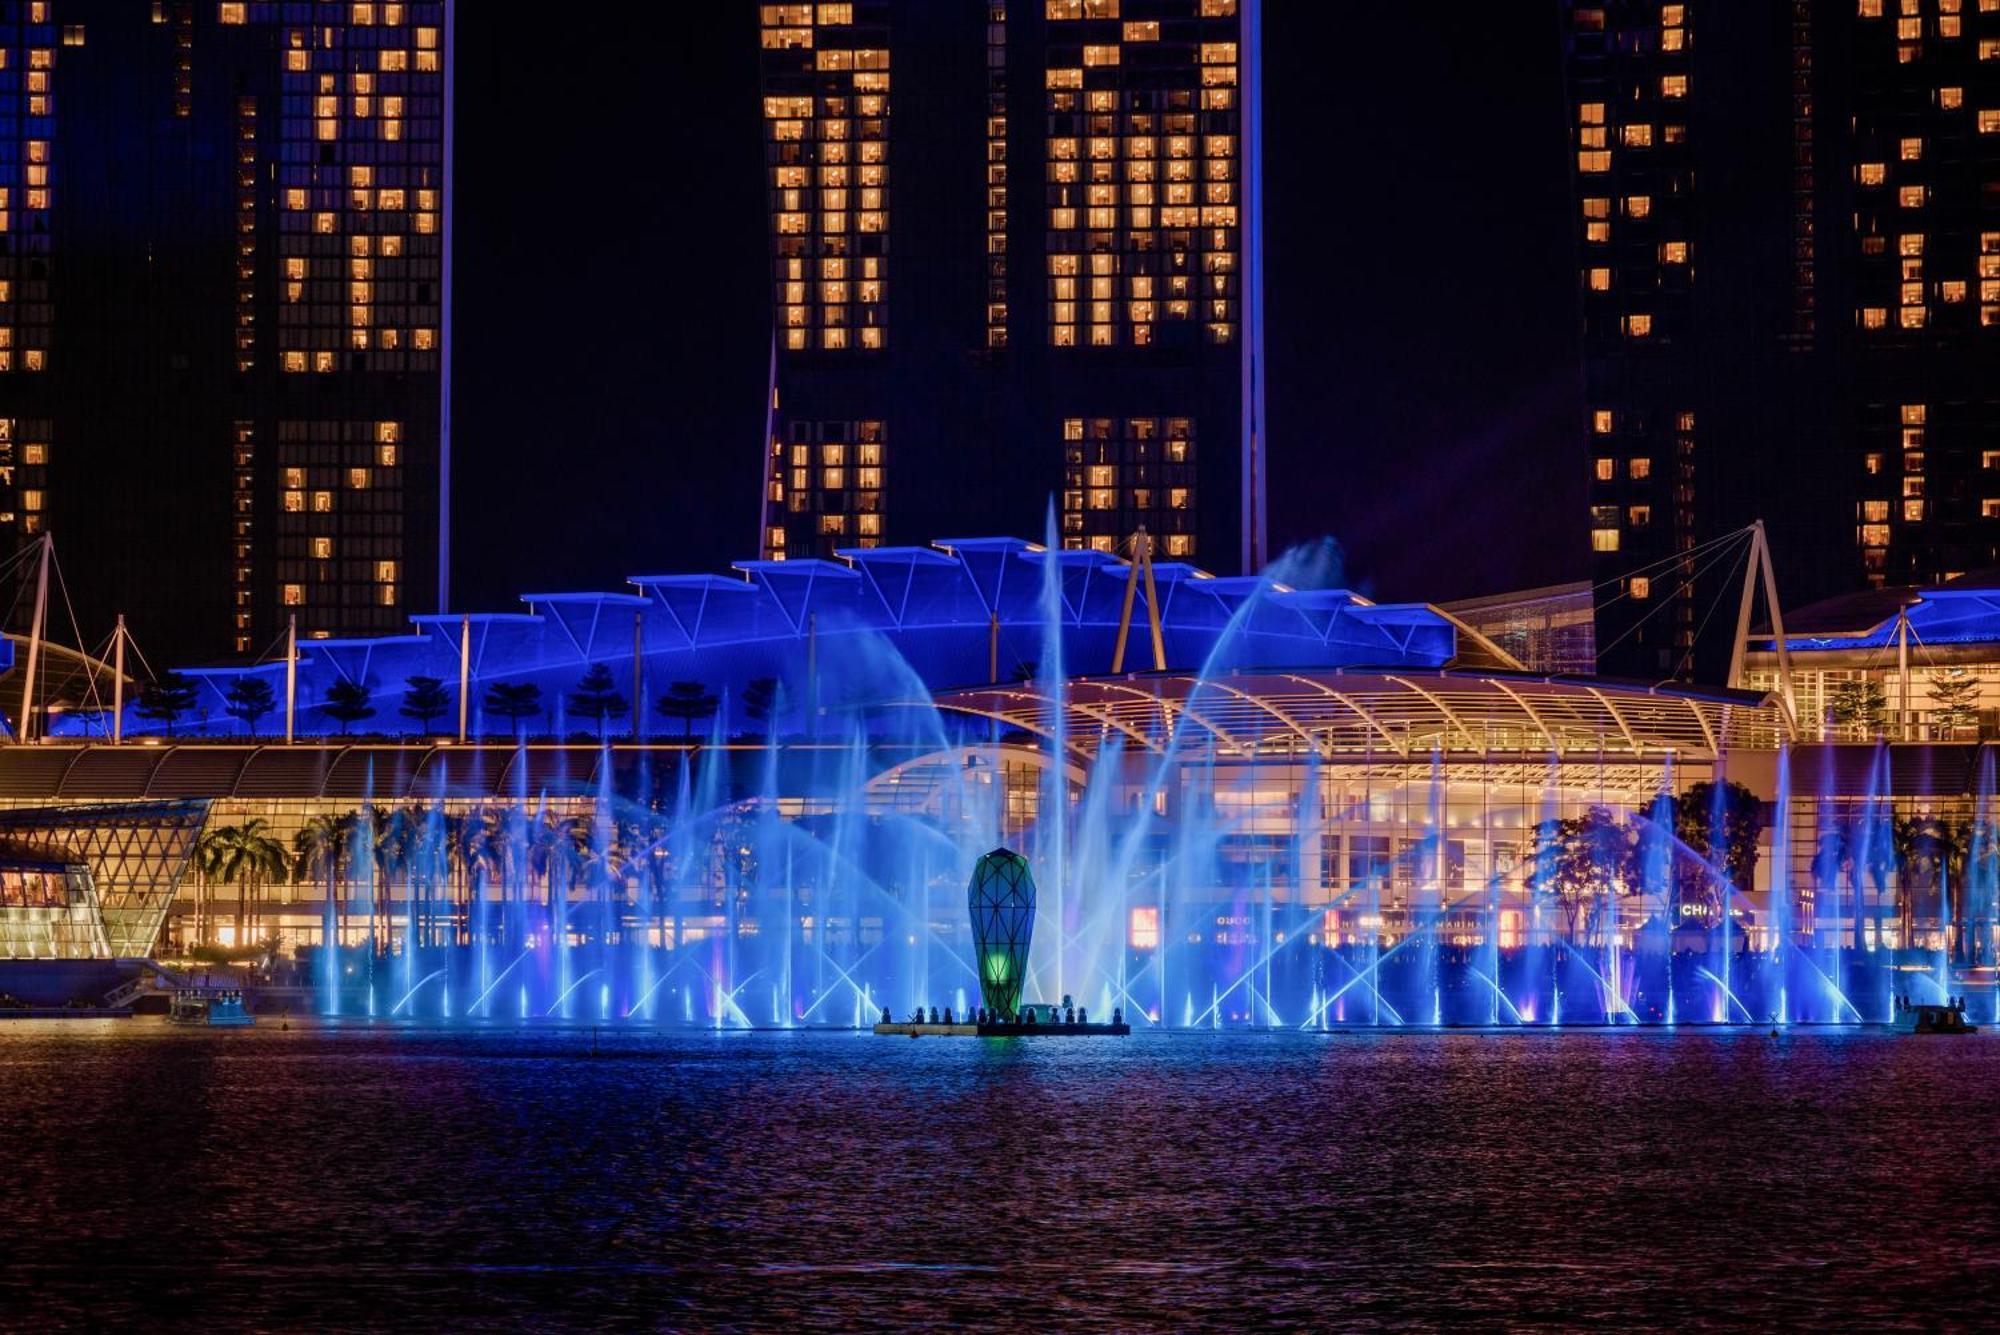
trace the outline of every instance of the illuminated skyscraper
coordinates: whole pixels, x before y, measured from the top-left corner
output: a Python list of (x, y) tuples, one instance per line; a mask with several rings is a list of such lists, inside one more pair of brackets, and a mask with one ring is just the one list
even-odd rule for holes
[(851, 3), (759, 5), (775, 334), (761, 544), (768, 558), (796, 558), (1002, 526), (1039, 533), (1051, 502), (1063, 546), (1113, 551), (1143, 525), (1163, 555), (1226, 569), (1261, 565), (1264, 539), (1256, 90), (1258, 16), (1254, 0), (1002, 0), (982, 5), (856, 0)]
[(1599, 586), (1597, 644), (1606, 670), (1653, 678), (1691, 672), (1696, 634), (1743, 548), (1709, 543), (1756, 518), (1767, 520), (1785, 601), (1801, 603), (1870, 583), (1927, 583), (2000, 562), (2000, 0), (1793, 0), (1775, 5), (1649, 0), (1564, 0), (1563, 13), (1584, 348), (1591, 543)]
[(0, 0), (0, 448), (9, 451), (0, 519), (9, 548), (52, 531), (86, 637), (101, 634), (122, 610), (149, 651), (189, 657), (265, 650), (295, 614), (303, 636), (392, 631), (440, 601), (448, 447), (446, 403), (449, 182), (448, 0), (379, 3), (315, 0)]

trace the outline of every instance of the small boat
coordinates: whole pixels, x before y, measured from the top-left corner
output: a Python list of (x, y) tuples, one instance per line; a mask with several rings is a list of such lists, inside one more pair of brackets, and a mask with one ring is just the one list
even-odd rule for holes
[(254, 1025), (254, 1018), (247, 1009), (242, 992), (230, 990), (215, 992), (198, 989), (181, 989), (175, 993), (170, 1004), (168, 1020), (172, 1023), (218, 1027), (246, 1027)]
[(1914, 1034), (1970, 1034), (1978, 1032), (1977, 1027), (1966, 1019), (1963, 1000), (1954, 1000), (1949, 1004), (1933, 1004), (1913, 1003), (1898, 997), (1894, 1023), (1898, 1031)]

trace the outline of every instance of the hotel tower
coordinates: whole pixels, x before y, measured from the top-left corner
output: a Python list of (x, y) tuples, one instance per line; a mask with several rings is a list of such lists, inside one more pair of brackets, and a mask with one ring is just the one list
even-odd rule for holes
[(1063, 547), (1115, 551), (1143, 525), (1158, 555), (1227, 570), (1254, 569), (1265, 559), (1256, 0), (1021, 0), (944, 4), (921, 0), (759, 5), (774, 330), (759, 543), (765, 557), (792, 559), (998, 528), (1040, 537), (1050, 510)]
[(0, 0), (0, 541), (10, 553), (51, 533), (86, 641), (103, 636), (121, 611), (153, 661), (261, 652), (296, 618), (302, 637), (394, 631), (441, 604), (448, 458), (449, 3), (288, 0)]
[(1873, 585), (1925, 585), (2000, 563), (2000, 0), (1685, 0), (1564, 0), (1562, 6), (1583, 342), (1590, 541), (1599, 587), (1597, 640), (1605, 671), (1655, 678), (1689, 673), (1699, 626), (1731, 584), (1733, 549), (1709, 543), (1757, 518), (1766, 520), (1784, 601), (1793, 605)]

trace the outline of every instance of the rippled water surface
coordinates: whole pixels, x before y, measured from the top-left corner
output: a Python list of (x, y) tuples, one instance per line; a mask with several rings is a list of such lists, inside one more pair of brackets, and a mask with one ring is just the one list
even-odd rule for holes
[(1239, 1329), (1273, 1319), (1323, 1326), (1478, 1321), (1515, 1326), (1862, 1323), (1991, 1327), (2000, 1304), (2000, 1039), (1908, 1039), (1873, 1033), (1237, 1034), (1034, 1040), (894, 1039), (845, 1034), (650, 1035), (263, 1025), (251, 1032), (188, 1031), (136, 1020), (0, 1027), (0, 1325), (154, 1323), (165, 1328), (556, 1325), (800, 1327), (946, 1323)]

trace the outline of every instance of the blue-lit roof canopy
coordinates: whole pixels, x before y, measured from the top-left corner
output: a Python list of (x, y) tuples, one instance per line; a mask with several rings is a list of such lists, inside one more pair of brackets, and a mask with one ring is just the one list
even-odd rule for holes
[[(1013, 538), (942, 540), (934, 546), (842, 551), (839, 560), (741, 561), (734, 574), (632, 576), (633, 592), (527, 594), (527, 612), (438, 614), (413, 617), (414, 633), (390, 637), (309, 641), (300, 645), (297, 729), (306, 736), (341, 732), (325, 711), (327, 690), (341, 680), (371, 686), (374, 716), (350, 725), (356, 733), (454, 732), (462, 653), (470, 684), (470, 728), (477, 735), (509, 736), (514, 722), (486, 715), (486, 694), (496, 684), (532, 684), (540, 690), (544, 717), (523, 722), (529, 733), (595, 732), (598, 723), (570, 707), (578, 679), (591, 664), (607, 664), (619, 693), (633, 695), (635, 668), (646, 700), (637, 723), (645, 735), (678, 736), (681, 725), (660, 718), (651, 705), (672, 682), (696, 681), (725, 701), (721, 727), (743, 728), (742, 688), (758, 678), (776, 678), (787, 701), (840, 707), (1043, 672), (1045, 626), (1059, 628), (1060, 670), (1068, 677), (1109, 672), (1130, 566), (1106, 552), (1048, 550)], [(1493, 668), (1516, 666), (1491, 644), (1428, 604), (1376, 605), (1345, 590), (1296, 590), (1259, 578), (1219, 578), (1183, 563), (1154, 566), (1166, 666), (1194, 672), (1253, 667), (1438, 669), (1462, 660)], [(247, 675), (268, 678), (282, 707), (285, 663), (181, 669), (199, 687), (199, 703), (176, 727), (182, 734), (229, 735), (250, 730), (227, 712), (229, 691)], [(438, 677), (453, 697), (448, 717), (418, 721), (399, 712), (407, 677)], [(1135, 606), (1125, 669), (1151, 669), (1151, 646), (1143, 590)], [(58, 735), (104, 732), (105, 720), (74, 715), (57, 721)], [(162, 723), (132, 715), (127, 733), (164, 731)], [(611, 735), (630, 735), (633, 720), (621, 713), (608, 723)], [(282, 728), (281, 712), (258, 721), (266, 734)]]
[[(1958, 581), (1931, 588), (1887, 588), (1843, 596), (1787, 614), (1786, 648), (1793, 654), (1855, 653), (1890, 649), (1898, 643), (1900, 615), (1907, 615), (1911, 648), (1989, 646), (2000, 655), (2000, 584), (1985, 579), (1975, 583)], [(1769, 649), (1773, 638), (1767, 625), (1761, 630), (1762, 643)]]

